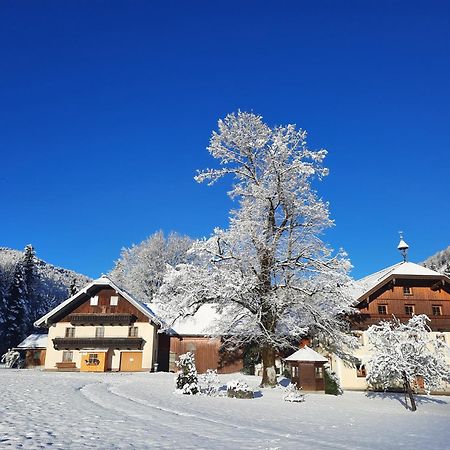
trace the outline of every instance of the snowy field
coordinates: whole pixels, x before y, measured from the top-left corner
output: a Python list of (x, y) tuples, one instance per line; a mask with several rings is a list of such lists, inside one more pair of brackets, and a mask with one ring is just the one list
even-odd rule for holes
[[(256, 398), (249, 400), (232, 399), (217, 397), (192, 397), (173, 394), (173, 374), (161, 373), (109, 373), (105, 374), (83, 373), (48, 373), (35, 370), (5, 370), (0, 370), (0, 448), (30, 448), (75, 449), (90, 448), (113, 449), (117, 448), (234, 449), (448, 449), (450, 440), (450, 397), (418, 397), (418, 412), (413, 413), (404, 409), (402, 395), (376, 395), (369, 397), (360, 392), (347, 392), (341, 397), (319, 394), (308, 394), (305, 403), (293, 404), (282, 401), (283, 388), (265, 389), (256, 393)], [(244, 377), (257, 390), (259, 379), (255, 377)], [(221, 376), (223, 382), (235, 377)]]

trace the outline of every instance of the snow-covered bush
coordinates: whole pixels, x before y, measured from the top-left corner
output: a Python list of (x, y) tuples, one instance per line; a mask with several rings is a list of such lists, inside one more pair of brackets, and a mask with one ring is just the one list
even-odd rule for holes
[(331, 368), (327, 363), (324, 367), (325, 369), (324, 374), (325, 392), (326, 394), (337, 395), (342, 395), (343, 391), (340, 385), (340, 381), (337, 375)]
[(294, 384), (290, 383), (286, 388), (286, 394), (283, 398), (284, 401), (293, 402), (304, 402), (305, 400), (305, 395), (301, 393), (300, 389), (297, 388), (296, 384)]
[(176, 388), (177, 392), (184, 394), (193, 395), (199, 393), (199, 389), (197, 372), (195, 364), (195, 357), (193, 353), (187, 351), (187, 353), (180, 355), (179, 359), (176, 363), (179, 369), (176, 375), (175, 382), (176, 380)]
[(16, 351), (12, 350), (7, 350), (9, 351), (2, 355), (0, 362), (3, 363), (9, 368), (19, 367), (20, 355), (20, 353)]
[(204, 394), (208, 396), (215, 396), (218, 391), (219, 380), (217, 370), (207, 369), (206, 373), (201, 376), (200, 379), (201, 383), (205, 386), (202, 386), (201, 391)]
[(238, 379), (236, 380), (232, 380), (227, 383), (227, 396), (233, 398), (242, 398), (246, 399), (253, 398), (253, 392), (249, 386), (243, 381)]

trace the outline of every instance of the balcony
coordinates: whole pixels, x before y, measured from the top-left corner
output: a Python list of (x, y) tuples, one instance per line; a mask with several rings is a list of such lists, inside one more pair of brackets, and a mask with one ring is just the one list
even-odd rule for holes
[(77, 314), (71, 314), (69, 317), (70, 323), (75, 326), (76, 325), (83, 325), (87, 326), (92, 325), (125, 325), (129, 326), (135, 322), (137, 318), (133, 314), (119, 313), (111, 313), (107, 314), (95, 313), (86, 313), (82, 314), (81, 313)]
[(73, 337), (67, 337), (63, 338), (53, 338), (53, 345), (55, 350), (78, 350), (86, 348), (106, 348), (122, 350), (141, 350), (145, 342), (143, 338), (135, 337), (83, 337), (79, 338)]
[[(394, 319), (391, 314), (382, 315), (376, 314), (363, 314), (352, 316), (351, 329), (354, 330), (366, 330), (369, 326), (380, 323), (380, 321), (389, 321)], [(429, 315), (430, 320), (431, 321), (427, 323), (432, 331), (450, 331), (450, 316), (446, 315), (439, 316), (435, 316)], [(408, 321), (412, 316), (407, 315), (403, 314), (399, 314), (395, 317), (404, 323)]]

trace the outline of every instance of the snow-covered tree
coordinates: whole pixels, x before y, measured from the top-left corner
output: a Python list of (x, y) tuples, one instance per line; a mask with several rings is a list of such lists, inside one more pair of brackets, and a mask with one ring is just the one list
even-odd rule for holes
[(176, 265), (187, 261), (187, 250), (192, 246), (192, 239), (187, 236), (182, 236), (176, 233), (170, 233), (166, 239), (163, 232), (160, 231), (155, 233), (139, 244), (131, 247), (122, 249), (121, 255), (110, 274), (111, 277), (139, 298), (146, 301), (151, 302), (154, 296), (161, 284), (166, 270), (167, 264)]
[(176, 390), (181, 393), (191, 395), (196, 395), (200, 391), (197, 372), (195, 364), (195, 356), (192, 352), (187, 352), (187, 353), (180, 355), (179, 359), (176, 363), (179, 369), (176, 375)]
[(26, 337), (27, 327), (26, 321), (27, 313), (27, 296), (23, 263), (17, 264), (12, 283), (6, 295), (3, 299), (2, 316), (2, 321), (3, 329), (1, 347), (2, 351), (15, 346)]
[(347, 325), (342, 319), (343, 314), (353, 312), (352, 301), (347, 289), (350, 264), (343, 251), (333, 255), (332, 251), (321, 239), (322, 232), (334, 224), (329, 217), (328, 204), (319, 197), (312, 186), (313, 180), (323, 178), (329, 172), (322, 164), (327, 152), (309, 150), (306, 141), (306, 132), (290, 125), (271, 128), (263, 122), (261, 117), (251, 113), (239, 112), (219, 121), (219, 131), (213, 133), (208, 150), (219, 162), (222, 168), (204, 170), (195, 177), (198, 182), (208, 181), (210, 185), (229, 174), (235, 182), (228, 196), (238, 201), (238, 208), (232, 211), (228, 230), (216, 229), (211, 238), (196, 242), (189, 253), (195, 257), (195, 263), (185, 263), (169, 269), (157, 300), (165, 307), (166, 315), (192, 315), (205, 303), (213, 304), (222, 317), (215, 331), (240, 346), (257, 342), (261, 349), (263, 364), (262, 386), (276, 386), (275, 357), (278, 349), (297, 346), (300, 339), (307, 335), (317, 337), (323, 345), (341, 356), (346, 357), (345, 348), (354, 347), (357, 341), (347, 333)]
[(450, 368), (446, 360), (449, 349), (443, 341), (434, 338), (427, 323), (430, 319), (425, 315), (418, 315), (413, 317), (406, 323), (401, 323), (395, 316), (392, 321), (384, 321), (379, 324), (370, 326), (367, 332), (369, 344), (373, 353), (371, 358), (368, 362), (368, 370), (367, 381), (372, 387), (386, 389), (403, 385), (410, 398), (413, 410), (416, 409), (411, 387), (417, 383), (423, 382), (425, 389), (429, 390), (439, 388), (443, 382), (450, 382)]

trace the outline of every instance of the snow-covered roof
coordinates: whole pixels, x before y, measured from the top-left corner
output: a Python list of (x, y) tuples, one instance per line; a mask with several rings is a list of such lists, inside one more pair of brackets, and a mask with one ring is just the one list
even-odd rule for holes
[(152, 310), (145, 304), (133, 298), (128, 292), (121, 288), (108, 277), (106, 275), (102, 275), (101, 277), (93, 281), (80, 290), (74, 295), (63, 302), (48, 313), (36, 321), (34, 325), (38, 327), (47, 324), (50, 318), (84, 295), (89, 295), (88, 292), (93, 287), (105, 286), (113, 288), (115, 291), (127, 300), (153, 322), (159, 325), (160, 323)]
[(440, 273), (420, 265), (410, 262), (400, 262), (363, 278), (355, 282), (353, 287), (352, 294), (356, 301), (357, 300), (368, 295), (368, 293), (378, 286), (383, 284), (390, 279), (398, 277), (399, 278), (448, 278)]
[(39, 348), (46, 348), (47, 346), (48, 335), (46, 334), (31, 334), (26, 338), (19, 344), (18, 344), (17, 348), (32, 348), (30, 349)]
[(285, 361), (290, 361), (311, 362), (328, 362), (328, 359), (323, 356), (309, 347), (305, 346), (294, 353), (285, 359)]
[[(199, 336), (210, 335), (215, 322), (220, 319), (220, 316), (215, 309), (213, 305), (209, 304), (203, 304), (198, 310), (195, 315), (177, 319), (170, 327), (168, 331), (169, 333), (173, 333), (181, 335)], [(145, 305), (150, 309), (159, 317), (164, 321), (164, 315), (154, 303)]]

